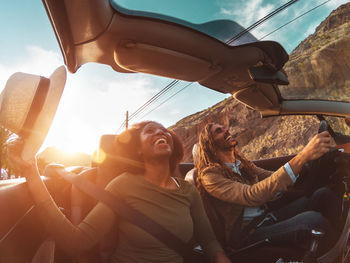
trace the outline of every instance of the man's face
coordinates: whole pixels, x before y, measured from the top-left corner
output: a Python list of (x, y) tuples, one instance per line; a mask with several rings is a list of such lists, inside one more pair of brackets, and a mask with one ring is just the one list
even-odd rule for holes
[(216, 146), (219, 150), (224, 151), (230, 151), (236, 146), (237, 142), (238, 141), (235, 141), (228, 131), (227, 127), (224, 126), (219, 124), (213, 124), (210, 130), (210, 131), (212, 135)]

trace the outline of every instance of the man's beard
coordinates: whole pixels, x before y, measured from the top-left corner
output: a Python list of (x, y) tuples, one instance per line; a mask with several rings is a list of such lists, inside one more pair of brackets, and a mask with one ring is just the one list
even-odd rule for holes
[(230, 152), (234, 150), (234, 149), (238, 144), (239, 143), (235, 140), (233, 140), (229, 142), (225, 141), (218, 144), (217, 145), (217, 149), (220, 151), (226, 152), (230, 151)]

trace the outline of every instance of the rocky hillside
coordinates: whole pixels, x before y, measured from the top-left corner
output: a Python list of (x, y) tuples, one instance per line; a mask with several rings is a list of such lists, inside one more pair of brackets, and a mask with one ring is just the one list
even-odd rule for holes
[(261, 118), (259, 113), (248, 108), (242, 104), (237, 102), (232, 96), (212, 107), (211, 108), (184, 118), (171, 128), (183, 139), (185, 150), (184, 162), (192, 161), (191, 151), (194, 143), (198, 142), (198, 134), (207, 123), (212, 122), (217, 122), (229, 126), (231, 134), (235, 135), (240, 148), (249, 159), (258, 159), (294, 153), (298, 151), (308, 142), (309, 138), (317, 132), (318, 126), (318, 121), (316, 117), (296, 116)]
[[(184, 118), (171, 127), (183, 140), (185, 148), (185, 156), (184, 161), (192, 161), (191, 152), (192, 146), (198, 139), (198, 135), (202, 128), (209, 122), (218, 122), (229, 126), (231, 133), (237, 136), (240, 148), (250, 159), (258, 159), (295, 153), (299, 151), (317, 131), (319, 122), (315, 117), (303, 116), (292, 116), (261, 118), (259, 113), (249, 109), (237, 102), (231, 97), (217, 104), (210, 108)], [(341, 98), (344, 94), (350, 94), (350, 2), (334, 10), (317, 28), (315, 32), (300, 43), (290, 55), (290, 59), (284, 68), (288, 75), (291, 84), (282, 90), (282, 94), (288, 95), (288, 89), (298, 90), (300, 95), (305, 96), (303, 87), (318, 87), (311, 92), (316, 95), (326, 91), (329, 97)]]
[[(290, 59), (284, 68), (288, 74), (289, 79), (294, 89), (303, 94), (302, 87), (317, 87), (313, 93), (321, 94), (327, 91), (328, 97), (339, 98), (350, 92), (350, 51), (349, 47), (350, 41), (350, 3), (339, 7), (331, 13), (329, 17), (322, 22), (316, 29), (315, 33), (311, 35), (301, 42), (297, 47), (290, 55)], [(285, 89), (291, 88), (287, 86)]]

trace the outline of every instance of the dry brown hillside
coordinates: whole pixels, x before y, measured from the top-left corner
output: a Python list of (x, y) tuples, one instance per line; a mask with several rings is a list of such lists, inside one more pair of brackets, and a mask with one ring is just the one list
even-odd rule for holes
[[(184, 161), (192, 161), (191, 152), (193, 144), (197, 142), (199, 132), (207, 122), (218, 122), (229, 126), (232, 133), (236, 135), (241, 149), (250, 159), (257, 159), (290, 154), (297, 152), (305, 145), (312, 135), (317, 132), (319, 122), (316, 117), (300, 116), (271, 117), (262, 119), (259, 113), (247, 108), (230, 97), (210, 108), (184, 118), (171, 127), (183, 140), (185, 148), (185, 156)], [(290, 59), (284, 67), (293, 86), (290, 85), (286, 88), (299, 89), (301, 92), (303, 87), (317, 87), (316, 93), (323, 89), (331, 89), (335, 86), (341, 86), (349, 95), (350, 86), (350, 2), (336, 9), (319, 25), (314, 33), (301, 42), (298, 46), (290, 55)], [(331, 94), (331, 96), (338, 97), (343, 94)]]
[(316, 117), (296, 116), (261, 118), (259, 113), (248, 108), (242, 104), (237, 102), (232, 96), (207, 110), (195, 114), (187, 117), (178, 122), (171, 128), (183, 139), (185, 150), (184, 162), (192, 161), (191, 150), (194, 143), (197, 142), (199, 132), (208, 122), (216, 122), (230, 126), (230, 132), (235, 135), (241, 149), (249, 159), (258, 159), (294, 153), (299, 150), (309, 139), (313, 135), (317, 132), (318, 126), (318, 121)]

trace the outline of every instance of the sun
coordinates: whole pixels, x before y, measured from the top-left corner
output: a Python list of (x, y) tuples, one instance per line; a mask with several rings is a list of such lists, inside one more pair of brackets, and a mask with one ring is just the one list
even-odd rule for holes
[(47, 147), (53, 146), (60, 150), (69, 154), (78, 153), (85, 153), (91, 155), (98, 149), (98, 144), (100, 136), (97, 131), (91, 129), (91, 127), (87, 127), (79, 122), (67, 123), (67, 121), (65, 126), (59, 121), (53, 123), (45, 140), (41, 148), (42, 151)]

